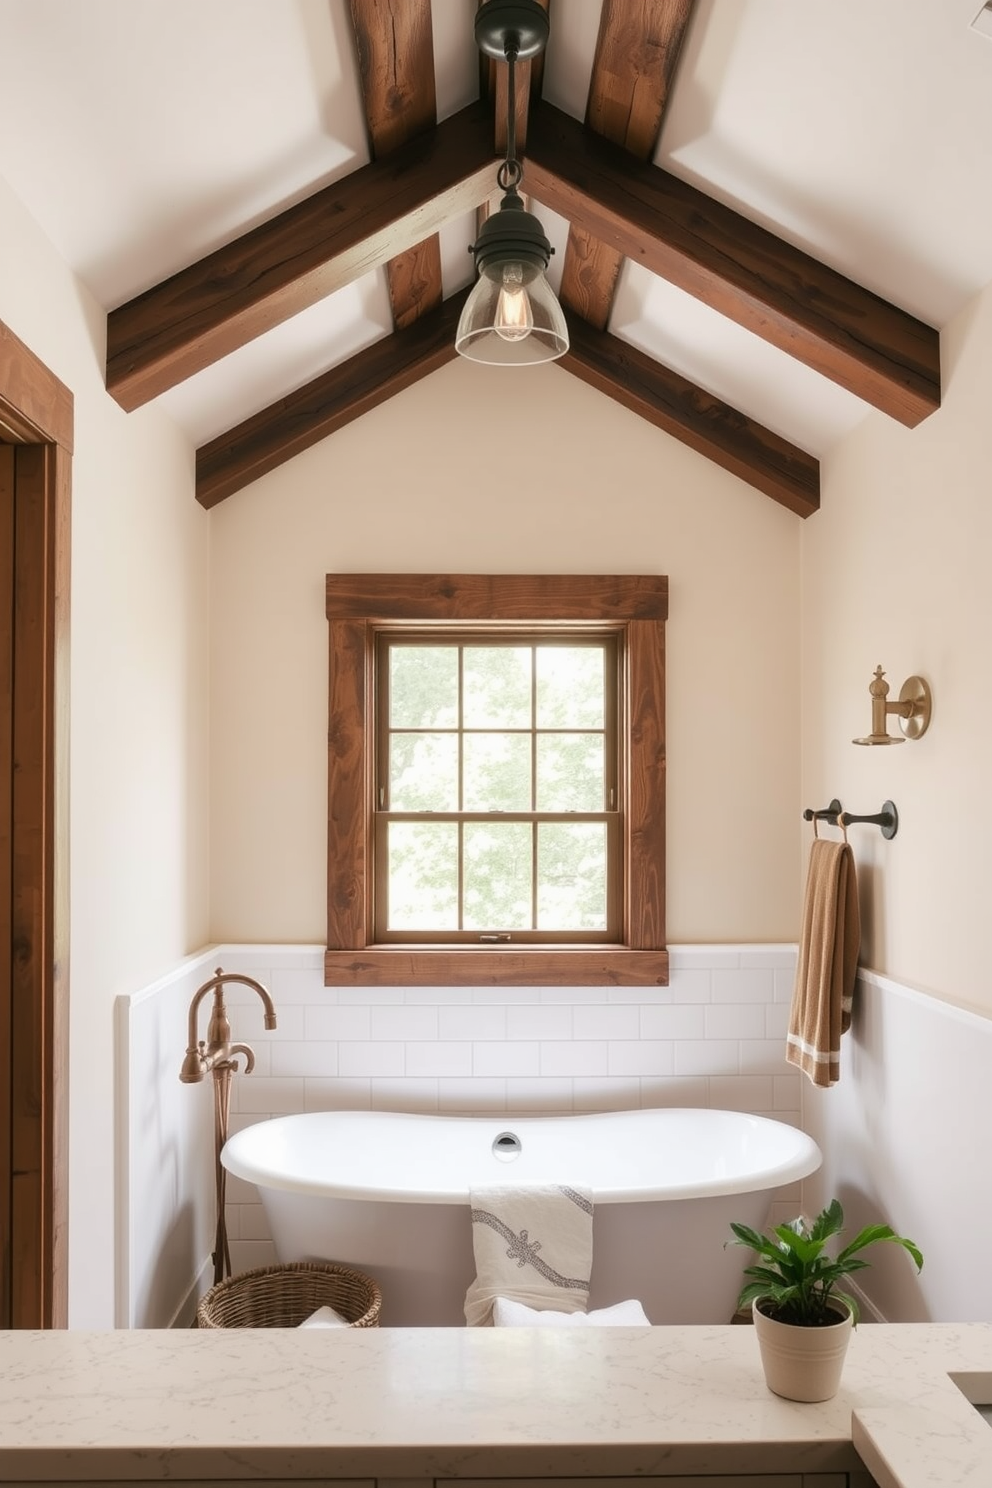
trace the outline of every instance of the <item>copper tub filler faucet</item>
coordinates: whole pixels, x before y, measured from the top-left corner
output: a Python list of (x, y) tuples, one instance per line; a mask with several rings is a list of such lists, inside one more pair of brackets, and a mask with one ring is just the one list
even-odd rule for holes
[[(236, 1055), (244, 1055), (246, 1060), (245, 1073), (250, 1073), (254, 1065), (254, 1053), (248, 1045), (230, 1043), (231, 1029), (223, 997), (223, 986), (231, 982), (247, 986), (257, 992), (265, 1007), (264, 1026), (268, 1031), (277, 1027), (276, 1013), (270, 994), (257, 980), (237, 973), (225, 973), (218, 967), (213, 978), (201, 986), (194, 995), (189, 1010), (188, 1045), (179, 1078), (184, 1083), (197, 1083), (209, 1072), (215, 1072), (229, 1062), (236, 1069)], [(197, 1040), (197, 1015), (202, 998), (212, 989), (215, 995), (207, 1032), (207, 1041)]]
[[(199, 1083), (210, 1072), (214, 1083), (215, 1147), (215, 1182), (217, 1205), (217, 1222), (215, 1248), (213, 1254), (215, 1284), (232, 1272), (225, 1217), (226, 1173), (219, 1157), (228, 1135), (232, 1075), (238, 1070), (238, 1057), (243, 1056), (245, 1061), (244, 1074), (251, 1073), (255, 1061), (252, 1049), (245, 1043), (231, 1043), (231, 1029), (222, 991), (226, 984), (239, 984), (254, 989), (264, 1005), (264, 1027), (272, 1031), (277, 1025), (275, 1009), (270, 995), (263, 985), (253, 978), (237, 973), (226, 973), (218, 966), (213, 977), (201, 986), (194, 995), (189, 1008), (188, 1042), (179, 1077), (183, 1083)], [(206, 1041), (197, 1038), (197, 1022), (200, 1003), (209, 991), (214, 991)]]

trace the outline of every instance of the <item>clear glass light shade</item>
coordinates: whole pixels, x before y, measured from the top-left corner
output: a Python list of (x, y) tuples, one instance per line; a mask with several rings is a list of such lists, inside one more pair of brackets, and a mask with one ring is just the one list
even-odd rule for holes
[(543, 272), (518, 261), (491, 264), (482, 272), (462, 311), (456, 335), (456, 350), (462, 356), (481, 363), (515, 365), (543, 362), (558, 358), (569, 348), (568, 332), (563, 312)]

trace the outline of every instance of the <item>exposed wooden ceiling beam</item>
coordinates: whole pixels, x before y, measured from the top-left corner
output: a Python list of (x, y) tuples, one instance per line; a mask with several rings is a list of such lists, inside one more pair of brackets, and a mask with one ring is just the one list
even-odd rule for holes
[(436, 96), (430, 0), (349, 0), (357, 47), (364, 105), (372, 144), (377, 158), (393, 152), (418, 134), (431, 131), (436, 123)]
[(491, 112), (481, 101), (463, 110), (432, 130), (282, 213), (114, 311), (108, 317), (107, 388), (122, 407), (132, 410), (429, 236), (453, 215), (475, 209), (491, 191), (493, 165)]
[[(108, 327), (108, 387), (126, 408), (145, 401), (375, 266), (388, 264), (397, 332), (198, 450), (197, 499), (208, 508), (455, 357), (453, 339), (463, 294), (439, 307), (440, 268), (414, 249), (450, 216), (484, 202), (492, 193), (492, 117), (483, 103), (436, 127), (429, 0), (351, 0), (372, 146), (380, 158), (112, 313)], [(937, 333), (642, 159), (651, 154), (692, 0), (605, 0), (589, 117), (618, 143), (538, 102), (527, 157), (527, 185), (543, 203), (570, 219), (598, 261), (586, 306), (608, 315), (617, 266), (624, 255), (642, 263), (909, 424), (939, 404)], [(586, 323), (572, 305), (572, 347), (562, 366), (804, 517), (818, 508), (818, 461), (625, 343)], [(497, 128), (506, 129), (506, 88), (496, 99)], [(526, 127), (529, 88), (522, 87), (518, 130)]]
[(593, 74), (585, 120), (592, 130), (642, 158), (649, 158), (656, 145), (695, 0), (604, 0), (593, 66)]
[(529, 188), (540, 202), (581, 226), (630, 259), (671, 282), (906, 425), (915, 426), (940, 404), (939, 333), (662, 169), (641, 162), (545, 102), (531, 109), (526, 169)]
[(811, 516), (820, 506), (820, 465), (817, 459), (695, 385), (634, 347), (576, 317), (569, 324), (570, 346), (558, 365), (658, 427), (802, 517)]
[(451, 297), (438, 309), (417, 318), (411, 324), (376, 343), (197, 450), (196, 459), (196, 499), (208, 509), (455, 358), (454, 336), (465, 293)]
[[(587, 126), (644, 162), (654, 155), (679, 56), (695, 0), (604, 0), (593, 64), (586, 114)], [(607, 326), (623, 256), (574, 223), (570, 227), (559, 296), (564, 307), (602, 330)]]
[[(436, 121), (436, 103), (431, 0), (349, 0), (358, 53), (360, 78), (373, 158), (380, 159), (418, 135), (434, 128)], [(442, 303), (442, 281), (439, 236), (435, 233), (385, 264), (394, 328), (399, 329)]]

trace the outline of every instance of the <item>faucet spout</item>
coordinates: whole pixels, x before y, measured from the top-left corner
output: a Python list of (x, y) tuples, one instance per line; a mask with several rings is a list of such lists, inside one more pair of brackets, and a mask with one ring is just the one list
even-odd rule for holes
[[(270, 994), (256, 979), (237, 973), (226, 973), (218, 966), (214, 975), (196, 991), (190, 1003), (188, 1025), (188, 1042), (179, 1077), (182, 1083), (197, 1083), (208, 1073), (224, 1066), (233, 1067), (232, 1057), (242, 1053), (246, 1059), (246, 1074), (254, 1066), (254, 1055), (245, 1044), (231, 1045), (231, 1029), (223, 996), (223, 986), (233, 983), (246, 985), (258, 994), (263, 1003), (265, 1028), (270, 1031), (277, 1026), (276, 1013)], [(212, 990), (214, 998), (207, 1033), (207, 1041), (198, 1039), (197, 1028), (199, 1007), (205, 995)]]

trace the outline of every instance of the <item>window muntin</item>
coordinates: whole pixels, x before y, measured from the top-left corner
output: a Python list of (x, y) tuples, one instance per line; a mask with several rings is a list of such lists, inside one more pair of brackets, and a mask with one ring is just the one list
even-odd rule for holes
[(506, 629), (418, 634), (392, 628), (378, 633), (375, 650), (376, 773), (373, 818), (373, 942), (574, 944), (619, 942), (622, 874), (618, 720), (620, 638), (615, 628), (591, 631), (559, 626), (512, 633)]

